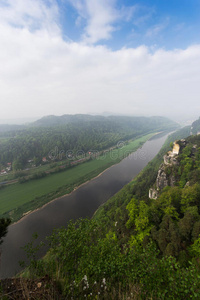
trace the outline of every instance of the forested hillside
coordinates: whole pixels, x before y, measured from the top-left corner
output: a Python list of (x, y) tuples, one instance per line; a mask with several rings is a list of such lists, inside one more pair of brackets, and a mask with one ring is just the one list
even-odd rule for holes
[(43, 157), (49, 157), (49, 153), (56, 149), (60, 155), (56, 158), (66, 158), (68, 151), (75, 153), (79, 150), (85, 152), (92, 150), (101, 150), (112, 146), (121, 140), (126, 140), (155, 131), (172, 130), (179, 126), (174, 122), (166, 118), (160, 117), (153, 117), (149, 118), (141, 117), (107, 117), (83, 115), (66, 115), (59, 117), (53, 116), (45, 117), (25, 127), (15, 126), (17, 127), (0, 125), (0, 169), (6, 167), (8, 163), (12, 164), (14, 170), (24, 169), (30, 159), (37, 165), (41, 163)]
[(191, 133), (195, 135), (196, 134), (200, 133), (200, 117), (199, 119), (193, 122), (191, 128)]
[[(200, 267), (199, 263), (200, 245), (200, 136), (191, 136), (183, 140), (182, 138), (189, 135), (190, 126), (171, 135), (158, 155), (139, 175), (136, 179), (125, 187), (98, 210), (92, 220), (84, 219), (69, 223), (67, 229), (57, 229), (49, 239), (51, 249), (43, 260), (36, 261), (34, 254), (30, 261), (30, 265), (24, 276), (48, 276), (48, 282), (52, 282), (54, 298), (58, 291), (54, 281), (59, 282), (59, 295), (57, 299), (167, 299), (200, 299)], [(156, 186), (160, 168), (164, 169), (166, 186), (159, 189), (157, 199), (149, 199), (149, 189)], [(168, 152), (175, 142), (180, 145), (179, 153)], [(25, 249), (30, 259), (30, 254), (35, 252), (32, 242)], [(172, 155), (173, 163), (165, 158), (165, 163), (162, 155)], [(174, 181), (169, 180), (173, 175)]]
[[(122, 195), (127, 193), (126, 202), (126, 207), (123, 201), (119, 214), (114, 213), (113, 208), (107, 212), (105, 207), (98, 217), (102, 218), (106, 221), (105, 216), (107, 215), (111, 227), (110, 221), (113, 217), (113, 222), (117, 218), (120, 225), (120, 236), (126, 235), (127, 242), (131, 245), (147, 245), (150, 241), (154, 242), (161, 256), (171, 256), (176, 257), (181, 266), (189, 266), (188, 261), (192, 260), (194, 256), (198, 257), (199, 246), (200, 222), (200, 151), (200, 136), (193, 136), (177, 142), (182, 146), (179, 155), (176, 155), (173, 163), (162, 164), (157, 174), (152, 179), (147, 175), (152, 172), (149, 168), (142, 174), (138, 178), (135, 184), (124, 189)], [(163, 189), (159, 189), (158, 197), (155, 199), (149, 199), (148, 194), (148, 189), (159, 179), (166, 183)], [(164, 171), (166, 176), (161, 178), (160, 170)], [(117, 196), (118, 201), (121, 199), (125, 200), (124, 196)], [(141, 179), (147, 178), (148, 185)]]

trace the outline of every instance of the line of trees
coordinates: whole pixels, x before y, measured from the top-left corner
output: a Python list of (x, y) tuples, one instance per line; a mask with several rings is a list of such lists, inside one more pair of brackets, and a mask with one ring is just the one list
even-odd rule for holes
[[(77, 122), (51, 126), (45, 126), (45, 121), (42, 126), (30, 126), (23, 129), (17, 130), (0, 131), (0, 167), (2, 168), (6, 166), (6, 164), (11, 162), (14, 170), (18, 170), (23, 169), (26, 165), (28, 160), (33, 160), (33, 163), (37, 165), (41, 163), (43, 157), (47, 157), (56, 147), (60, 153), (63, 152), (63, 156), (69, 150), (76, 152), (79, 150), (86, 152), (90, 150), (101, 150), (109, 147), (121, 140), (127, 140), (149, 132), (174, 129), (177, 125), (177, 124), (165, 118), (158, 117), (150, 118), (118, 117), (102, 118), (97, 117), (96, 120), (93, 116), (92, 121), (83, 121), (78, 119)], [(50, 122), (48, 118), (48, 124)]]

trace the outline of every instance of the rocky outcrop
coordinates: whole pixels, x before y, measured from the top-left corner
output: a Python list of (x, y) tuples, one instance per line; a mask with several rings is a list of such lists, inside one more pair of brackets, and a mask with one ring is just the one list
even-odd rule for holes
[(172, 151), (173, 155), (178, 155), (180, 150), (180, 145), (176, 142), (174, 142)]
[(164, 162), (163, 163), (159, 168), (156, 180), (154, 187), (150, 188), (149, 193), (149, 198), (152, 199), (157, 199), (161, 190), (167, 186), (174, 186), (176, 182), (174, 175), (170, 174), (171, 175), (167, 174), (166, 170), (174, 165), (178, 165), (178, 161), (177, 158), (180, 151), (181, 145), (185, 143), (185, 140), (181, 140), (181, 144), (174, 142), (172, 151), (169, 151), (163, 158)]
[(158, 173), (156, 181), (156, 186), (158, 191), (163, 189), (164, 187), (168, 186), (168, 184), (167, 173), (166, 175), (164, 164), (163, 164), (158, 171)]
[(178, 164), (177, 159), (177, 158), (174, 154), (173, 155), (171, 151), (169, 151), (168, 154), (167, 154), (163, 156), (165, 166), (166, 165), (174, 165)]
[(158, 191), (156, 189), (152, 188), (150, 188), (149, 191), (149, 198), (152, 199), (157, 199), (158, 197)]

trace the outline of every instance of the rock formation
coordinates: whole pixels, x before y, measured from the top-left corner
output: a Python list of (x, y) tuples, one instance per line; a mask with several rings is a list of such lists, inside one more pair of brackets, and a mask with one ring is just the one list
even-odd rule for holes
[(164, 162), (163, 163), (160, 167), (158, 171), (158, 173), (154, 187), (150, 188), (149, 193), (149, 198), (152, 199), (157, 199), (161, 190), (167, 186), (174, 186), (175, 184), (175, 178), (172, 174), (168, 175), (166, 171), (167, 169), (168, 168), (174, 165), (177, 165), (178, 163), (177, 157), (178, 157), (180, 150), (182, 146), (185, 146), (185, 140), (181, 140), (179, 145), (176, 140), (175, 142), (174, 142), (172, 151), (170, 151), (165, 155), (163, 157)]

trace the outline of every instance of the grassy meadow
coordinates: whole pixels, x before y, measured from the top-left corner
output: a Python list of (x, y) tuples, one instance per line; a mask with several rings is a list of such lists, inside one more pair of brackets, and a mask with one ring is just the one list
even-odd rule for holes
[(70, 192), (79, 185), (96, 176), (112, 165), (117, 163), (130, 153), (134, 151), (152, 136), (156, 133), (152, 133), (141, 137), (133, 141), (130, 141), (122, 147), (107, 152), (95, 159), (90, 160), (59, 173), (53, 174), (40, 179), (33, 180), (23, 183), (17, 183), (6, 186), (0, 190), (0, 217), (11, 217), (12, 221), (15, 221), (21, 218), (25, 212), (35, 209), (54, 199)]

